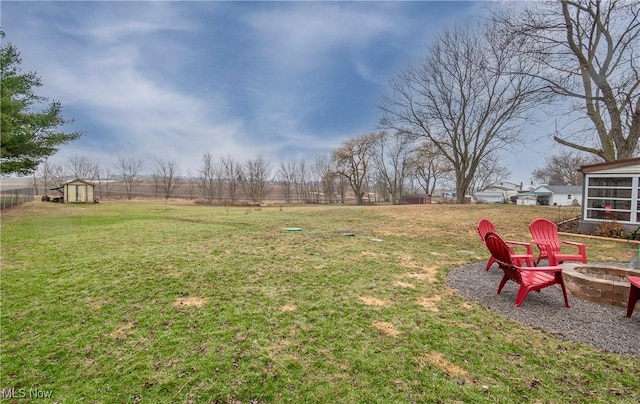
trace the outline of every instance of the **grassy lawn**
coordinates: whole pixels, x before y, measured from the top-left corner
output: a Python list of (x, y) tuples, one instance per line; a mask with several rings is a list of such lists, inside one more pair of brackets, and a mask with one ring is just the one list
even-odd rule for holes
[[(558, 218), (578, 214), (575, 209), (494, 205), (457, 206), (453, 205), (410, 206), (226, 208), (139, 202), (107, 202), (96, 205), (76, 205), (35, 202), (2, 213), (1, 329), (1, 388), (15, 388), (15, 394), (52, 394), (51, 402), (224, 402), (257, 403), (284, 402), (362, 403), (461, 402), (603, 402), (638, 402), (640, 398), (640, 360), (599, 351), (507, 320), (453, 293), (445, 284), (446, 271), (463, 264), (488, 259), (474, 226), (481, 217), (491, 218), (505, 238), (529, 240), (527, 224), (536, 217)], [(574, 239), (586, 243), (591, 261), (612, 261), (633, 256), (634, 246), (600, 240)], [(282, 230), (290, 226), (303, 228), (297, 233)]]

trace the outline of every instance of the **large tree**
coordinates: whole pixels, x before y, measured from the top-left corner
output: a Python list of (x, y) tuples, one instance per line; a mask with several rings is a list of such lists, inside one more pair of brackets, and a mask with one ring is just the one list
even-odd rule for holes
[(466, 25), (457, 26), (440, 34), (430, 47), (424, 60), (420, 63), (407, 68), (391, 81), (391, 94), (384, 98), (380, 107), (383, 112), (382, 125), (408, 134), (415, 138), (423, 138), (432, 143), (454, 168), (457, 203), (463, 203), (481, 163), (518, 140), (523, 119), (527, 118), (544, 96), (533, 91), (537, 86), (537, 79), (530, 76), (510, 73), (528, 69), (508, 44), (513, 38), (500, 35), (490, 24)]
[(254, 203), (259, 203), (266, 197), (270, 189), (272, 180), (271, 173), (271, 165), (269, 161), (265, 160), (261, 157), (247, 161), (240, 170), (241, 179), (240, 184), (246, 197)]
[[(56, 101), (49, 103), (47, 99), (34, 93), (34, 88), (41, 86), (41, 81), (35, 72), (22, 73), (20, 65), (21, 61), (20, 54), (13, 45), (7, 43), (0, 46), (0, 136), (2, 140), (0, 144), (0, 174), (5, 175), (17, 174), (22, 175), (28, 175), (34, 172), (40, 163), (57, 151), (59, 146), (81, 137), (81, 132), (64, 132), (58, 128), (69, 122), (62, 117), (62, 105)], [(44, 106), (40, 112), (36, 109)], [(1, 32), (0, 37), (4, 36)]]
[(373, 160), (377, 169), (378, 181), (394, 205), (400, 203), (411, 171), (413, 158), (413, 142), (406, 136), (397, 132), (393, 134), (386, 132), (382, 132), (378, 141), (378, 145), (376, 151), (373, 155)]
[(334, 162), (337, 174), (344, 178), (350, 185), (355, 195), (357, 205), (363, 205), (368, 176), (371, 170), (372, 158), (382, 134), (370, 133), (349, 139), (342, 144), (343, 145), (332, 153), (332, 161)]
[[(524, 71), (520, 73), (544, 79), (545, 84), (539, 91), (555, 94), (568, 101), (569, 108), (559, 111), (558, 119), (568, 118), (566, 132), (555, 136), (555, 141), (571, 148), (596, 155), (607, 161), (633, 157), (637, 152), (640, 139), (640, 3), (636, 1), (564, 0), (541, 3), (535, 2), (526, 5), (523, 11), (497, 14), (494, 21), (505, 35), (518, 38), (513, 47), (528, 62), (537, 66), (537, 71)], [(585, 121), (586, 125), (576, 127), (574, 123), (576, 116)]]

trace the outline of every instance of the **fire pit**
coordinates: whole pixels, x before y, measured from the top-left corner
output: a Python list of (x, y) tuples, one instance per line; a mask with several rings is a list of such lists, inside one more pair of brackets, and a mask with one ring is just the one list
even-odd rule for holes
[[(567, 289), (574, 296), (599, 303), (623, 307), (627, 307), (630, 285), (625, 276), (640, 276), (640, 270), (627, 268), (613, 264), (584, 264), (567, 263), (562, 264), (564, 277)], [(640, 305), (637, 305), (636, 311), (640, 311)]]

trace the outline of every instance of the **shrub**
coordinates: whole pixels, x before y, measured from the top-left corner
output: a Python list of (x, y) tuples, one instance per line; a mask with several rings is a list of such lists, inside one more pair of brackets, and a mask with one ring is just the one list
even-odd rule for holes
[(596, 227), (595, 231), (596, 235), (600, 235), (600, 236), (617, 238), (624, 237), (624, 227), (619, 223), (615, 221), (604, 221)]

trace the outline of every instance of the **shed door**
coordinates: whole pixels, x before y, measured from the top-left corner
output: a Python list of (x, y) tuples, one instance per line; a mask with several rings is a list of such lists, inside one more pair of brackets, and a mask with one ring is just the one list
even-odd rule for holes
[(86, 189), (87, 187), (83, 185), (76, 185), (75, 188), (75, 202), (85, 202), (86, 200)]

